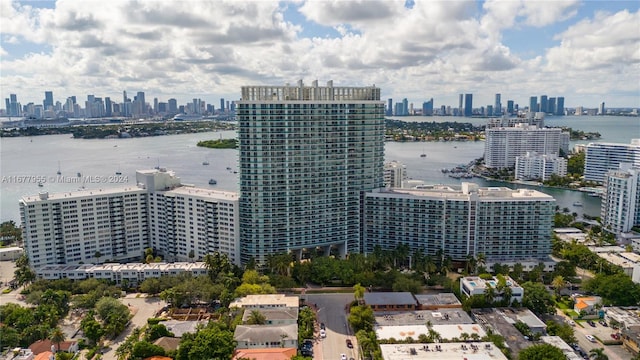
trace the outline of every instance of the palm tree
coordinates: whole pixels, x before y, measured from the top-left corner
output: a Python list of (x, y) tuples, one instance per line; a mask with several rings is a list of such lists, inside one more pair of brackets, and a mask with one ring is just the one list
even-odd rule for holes
[(258, 310), (252, 310), (247, 320), (247, 324), (252, 325), (262, 325), (266, 324), (266, 318), (264, 314), (263, 314)]
[(564, 276), (559, 275), (555, 277), (554, 278), (551, 285), (554, 287), (555, 291), (557, 296), (559, 296), (562, 288), (564, 287), (566, 282), (565, 281), (563, 277)]
[(99, 258), (102, 257), (102, 253), (100, 251), (96, 251), (94, 254), (94, 256), (96, 259), (96, 263), (99, 263)]
[(484, 293), (486, 301), (488, 304), (492, 304), (495, 299), (496, 294), (495, 290), (491, 285), (487, 283), (487, 287), (485, 289)]
[(465, 267), (465, 271), (470, 275), (475, 273), (477, 262), (476, 258), (471, 254), (466, 255)]
[(484, 270), (486, 263), (486, 255), (483, 253), (478, 253), (476, 256), (476, 269), (483, 268)]
[(58, 326), (51, 331), (49, 338), (49, 340), (57, 345), (56, 352), (60, 352), (60, 344), (65, 341), (65, 334)]
[(605, 354), (604, 353), (604, 349), (602, 348), (594, 348), (589, 351), (589, 357), (590, 359), (599, 360), (607, 360), (609, 359), (607, 355)]

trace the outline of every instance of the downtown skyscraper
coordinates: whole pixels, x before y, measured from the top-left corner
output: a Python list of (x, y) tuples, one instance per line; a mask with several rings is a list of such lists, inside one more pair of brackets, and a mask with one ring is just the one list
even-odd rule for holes
[(241, 259), (244, 264), (252, 259), (263, 264), (269, 254), (294, 252), (298, 258), (304, 257), (305, 250), (315, 251), (318, 247), (328, 254), (334, 249), (340, 257), (349, 252), (359, 252), (361, 237), (360, 206), (363, 193), (383, 186), (384, 132), (384, 102), (380, 101), (380, 89), (375, 87), (334, 87), (330, 80), (326, 86), (318, 86), (317, 80), (307, 87), (300, 80), (295, 86), (242, 86), (242, 97), (238, 104), (240, 183), (240, 245)]

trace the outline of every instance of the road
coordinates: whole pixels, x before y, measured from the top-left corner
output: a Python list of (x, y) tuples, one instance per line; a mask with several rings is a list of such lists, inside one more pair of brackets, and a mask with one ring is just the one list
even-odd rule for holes
[[(588, 354), (591, 349), (598, 348), (603, 348), (605, 353), (610, 360), (627, 360), (631, 358), (631, 354), (625, 350), (620, 345), (606, 346), (597, 341), (594, 343), (590, 342), (586, 337), (586, 335), (594, 335), (594, 329), (585, 322), (583, 322), (584, 328), (578, 324), (574, 327), (575, 336), (580, 347)], [(559, 309), (558, 314), (566, 318)], [(604, 335), (598, 335), (603, 339)], [(596, 326), (602, 326), (598, 324)]]
[[(355, 337), (352, 333), (347, 321), (347, 315), (345, 308), (354, 298), (353, 294), (348, 293), (346, 294), (309, 294), (305, 295), (307, 303), (311, 303), (317, 305), (317, 317), (318, 323), (325, 323), (327, 336), (323, 339), (320, 339), (319, 343), (321, 348), (319, 352), (317, 350), (314, 354), (314, 359), (331, 360), (339, 360), (342, 353), (346, 354), (347, 358), (352, 358), (357, 359), (357, 341)], [(351, 339), (354, 345), (353, 349), (347, 348), (346, 343), (347, 338)]]

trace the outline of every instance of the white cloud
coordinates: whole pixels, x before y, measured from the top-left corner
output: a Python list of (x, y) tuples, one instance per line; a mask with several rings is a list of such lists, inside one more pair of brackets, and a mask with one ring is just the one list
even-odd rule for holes
[[(53, 9), (41, 9), (0, 0), (2, 23), (2, 81), (13, 88), (0, 90), (19, 94), (21, 98), (40, 99), (44, 90), (53, 90), (56, 96), (82, 95), (113, 96), (123, 91), (144, 91), (163, 100), (171, 96), (186, 99), (202, 96), (237, 98), (241, 85), (290, 82), (333, 79), (337, 85), (379, 85), (384, 96), (422, 100), (433, 96), (440, 105), (459, 93), (474, 92), (483, 94), (504, 93), (503, 97), (524, 98), (541, 91), (565, 91), (568, 99), (578, 86), (591, 76), (606, 84), (601, 89), (613, 88), (621, 81), (638, 77), (640, 19), (637, 12), (601, 13), (572, 25), (555, 36), (560, 45), (540, 52), (543, 56), (522, 60), (501, 40), (505, 31), (522, 27), (539, 27), (552, 32), (548, 26), (575, 17), (578, 6), (575, 1), (485, 1), (481, 5), (474, 1), (417, 1), (411, 9), (405, 8), (405, 0), (353, 1), (334, 0), (281, 3), (277, 1), (114, 1), (110, 2), (59, 0)], [(312, 23), (334, 28), (338, 37), (303, 37), (304, 30), (312, 29)], [(12, 56), (14, 49), (26, 43), (47, 46), (25, 55)], [(286, 9), (297, 7), (307, 22), (295, 23), (285, 17)], [(624, 84), (625, 88), (638, 90), (638, 85)]]

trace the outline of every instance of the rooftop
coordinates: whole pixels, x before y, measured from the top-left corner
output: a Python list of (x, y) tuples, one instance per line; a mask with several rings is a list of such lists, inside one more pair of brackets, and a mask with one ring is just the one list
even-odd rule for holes
[(239, 193), (229, 191), (200, 188), (188, 186), (183, 186), (170, 190), (166, 191), (165, 194), (174, 194), (185, 195), (193, 197), (198, 197), (210, 199), (212, 198), (222, 200), (237, 200), (239, 197)]
[(416, 299), (414, 297), (410, 292), (364, 292), (364, 300), (367, 305), (403, 305), (410, 304), (417, 305)]
[(248, 295), (242, 298), (237, 299), (229, 305), (230, 309), (232, 307), (242, 308), (243, 307), (277, 306), (290, 307), (299, 307), (299, 296), (288, 296), (284, 294), (261, 294), (259, 295)]
[(382, 326), (405, 325), (424, 325), (429, 322), (433, 325), (456, 324), (472, 324), (474, 322), (464, 310), (455, 308), (450, 309), (444, 308), (445, 309), (431, 310), (422, 310), (402, 312), (387, 312), (375, 315), (376, 324)]
[(479, 324), (449, 324), (447, 325), (434, 325), (430, 328), (426, 325), (412, 325), (378, 326), (375, 327), (375, 331), (378, 339), (389, 339), (393, 338), (397, 340), (404, 339), (410, 337), (416, 340), (421, 334), (428, 335), (430, 329), (436, 331), (444, 339), (460, 338), (463, 333), (470, 335), (474, 333), (481, 337), (485, 337), (486, 333)]
[[(380, 345), (383, 359), (388, 360), (404, 360), (408, 359), (417, 360), (426, 360), (430, 359), (447, 360), (460, 360), (464, 359), (471, 360), (507, 360), (506, 356), (496, 347), (491, 343), (480, 342), (476, 343), (451, 343), (429, 344), (384, 344)], [(442, 350), (436, 352), (436, 344)], [(411, 348), (415, 350), (412, 354)], [(470, 347), (473, 344), (475, 348)]]
[(437, 294), (418, 294), (413, 296), (417, 299), (419, 304), (429, 306), (434, 306), (443, 305), (441, 306), (450, 305), (461, 305), (461, 304), (457, 297), (452, 293), (441, 293)]
[(232, 360), (248, 359), (255, 360), (289, 360), (297, 354), (297, 349), (293, 348), (265, 348), (261, 349), (236, 349), (232, 358)]
[(279, 343), (286, 339), (297, 341), (298, 335), (298, 324), (289, 324), (287, 325), (238, 325), (235, 330), (234, 337), (235, 341), (245, 341), (255, 343), (265, 343), (274, 342)]
[(568, 360), (578, 360), (583, 359), (579, 355), (575, 353), (573, 348), (572, 348), (563, 340), (558, 336), (541, 336), (540, 339), (543, 342), (554, 346), (560, 349), (565, 355)]
[(22, 196), (21, 201), (25, 203), (30, 203), (44, 201), (60, 200), (65, 199), (88, 197), (92, 197), (96, 195), (113, 195), (127, 193), (146, 193), (145, 189), (135, 186), (128, 186), (124, 187), (103, 188), (97, 189), (84, 189), (75, 191), (51, 193), (45, 191), (41, 192), (37, 195)]

